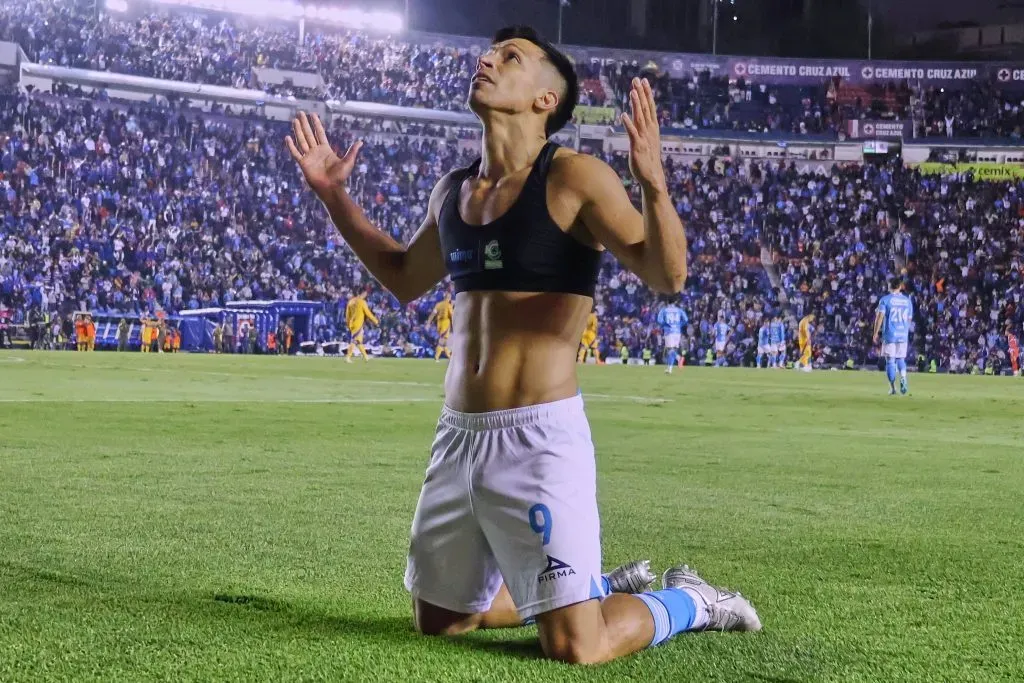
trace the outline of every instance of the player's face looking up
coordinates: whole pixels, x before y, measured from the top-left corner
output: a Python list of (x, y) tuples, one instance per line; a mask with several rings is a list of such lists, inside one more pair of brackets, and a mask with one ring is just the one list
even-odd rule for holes
[(469, 108), (480, 117), (487, 112), (501, 112), (507, 114), (517, 114), (530, 111), (546, 117), (556, 110), (566, 91), (566, 84), (556, 69), (539, 46), (524, 39), (517, 38), (494, 44), (487, 52), (481, 55), (470, 87)]

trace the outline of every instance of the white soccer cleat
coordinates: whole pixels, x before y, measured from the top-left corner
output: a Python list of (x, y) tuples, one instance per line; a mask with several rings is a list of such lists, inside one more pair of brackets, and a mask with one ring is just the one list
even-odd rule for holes
[(616, 568), (606, 575), (612, 593), (620, 593), (637, 594), (645, 592), (656, 580), (655, 574), (651, 571), (649, 560), (631, 562)]
[(762, 627), (759, 617), (750, 602), (740, 594), (712, 586), (705, 581), (693, 570), (686, 565), (668, 568), (662, 578), (663, 588), (685, 588), (690, 589), (702, 597), (708, 610), (708, 622), (702, 630), (725, 631), (759, 631)]

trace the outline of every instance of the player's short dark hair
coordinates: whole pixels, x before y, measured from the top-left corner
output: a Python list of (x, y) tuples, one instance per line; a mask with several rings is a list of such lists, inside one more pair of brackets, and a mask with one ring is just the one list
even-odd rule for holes
[(545, 125), (545, 134), (549, 137), (560, 130), (570, 121), (579, 98), (579, 80), (571, 60), (551, 43), (543, 39), (533, 27), (522, 25), (515, 25), (499, 29), (494, 36), (492, 43), (498, 43), (514, 39), (521, 39), (537, 45), (546, 55), (566, 84), (565, 93), (554, 112), (549, 115)]
[(890, 290), (895, 290), (904, 285), (904, 278), (901, 276), (892, 276), (889, 281)]

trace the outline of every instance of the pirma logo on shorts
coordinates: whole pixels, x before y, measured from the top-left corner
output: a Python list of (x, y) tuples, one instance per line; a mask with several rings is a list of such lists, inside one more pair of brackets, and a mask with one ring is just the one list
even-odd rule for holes
[(538, 576), (538, 583), (541, 583), (555, 580), (559, 578), (575, 575), (576, 573), (570, 565), (547, 554), (548, 565)]

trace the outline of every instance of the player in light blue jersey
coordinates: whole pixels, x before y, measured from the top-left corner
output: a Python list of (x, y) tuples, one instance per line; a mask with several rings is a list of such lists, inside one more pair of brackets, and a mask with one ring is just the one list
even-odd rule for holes
[(756, 364), (757, 368), (761, 368), (763, 359), (767, 358), (769, 362), (774, 363), (772, 349), (770, 339), (770, 326), (769, 319), (765, 316), (758, 331), (758, 340)]
[(713, 330), (715, 338), (715, 349), (717, 357), (715, 363), (715, 367), (723, 367), (727, 366), (726, 351), (726, 347), (731, 334), (731, 330), (729, 326), (725, 321), (725, 313), (721, 310), (718, 314), (718, 319), (714, 326)]
[(877, 308), (873, 336), (873, 341), (877, 346), (881, 332), (882, 338), (882, 354), (885, 358), (887, 375), (890, 385), (890, 395), (896, 395), (895, 383), (898, 370), (900, 381), (900, 393), (908, 394), (907, 370), (905, 361), (909, 339), (910, 326), (913, 319), (913, 305), (911, 299), (905, 295), (905, 283), (901, 277), (893, 277), (890, 282), (890, 293), (882, 297)]
[(685, 312), (671, 301), (659, 311), (657, 317), (657, 324), (662, 328), (666, 353), (666, 374), (672, 374), (681, 347), (682, 331), (689, 321)]
[(770, 367), (785, 367), (786, 345), (786, 329), (781, 315), (775, 315), (772, 320), (769, 327), (769, 340), (772, 354)]

